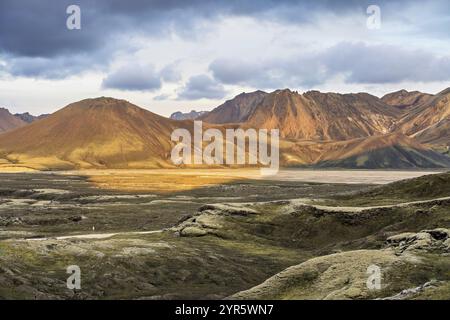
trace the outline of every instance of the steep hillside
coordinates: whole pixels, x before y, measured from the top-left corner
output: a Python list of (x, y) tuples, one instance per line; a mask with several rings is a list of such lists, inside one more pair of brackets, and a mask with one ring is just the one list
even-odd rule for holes
[(229, 123), (238, 123), (247, 121), (249, 117), (258, 105), (267, 95), (267, 93), (262, 91), (256, 91), (249, 93), (243, 93), (228, 101), (216, 108), (210, 112), (198, 118), (198, 119), (206, 122), (218, 124)]
[(387, 94), (380, 99), (384, 102), (389, 105), (405, 110), (411, 107), (413, 107), (423, 103), (427, 101), (433, 97), (433, 95), (416, 91), (409, 92), (405, 90), (398, 91)]
[[(245, 121), (245, 126), (256, 128), (280, 129), (280, 136), (288, 139), (321, 140), (344, 140), (388, 133), (398, 116), (399, 111), (388, 106), (375, 97), (368, 94), (348, 94), (322, 93), (315, 91), (311, 91), (302, 95), (287, 89), (285, 90), (278, 90), (269, 94), (261, 95), (261, 101), (255, 100), (245, 108), (238, 108), (225, 104), (212, 111), (204, 120), (215, 123), (229, 122), (233, 120)], [(246, 110), (241, 117), (229, 116), (237, 110)], [(227, 119), (222, 122), (218, 120)]]
[(326, 151), (316, 162), (314, 166), (321, 167), (363, 168), (365, 169), (386, 168), (406, 169), (411, 168), (446, 168), (450, 167), (450, 158), (427, 148), (414, 140), (402, 134), (397, 133), (383, 136), (378, 136), (348, 141), (338, 142)]
[(387, 168), (397, 169), (420, 168), (446, 168), (450, 167), (450, 158), (432, 150), (422, 145), (414, 140), (400, 133), (390, 134), (349, 140), (336, 142), (289, 142), (283, 141), (281, 145), (282, 164), (289, 166), (313, 166), (319, 168), (357, 168), (364, 169)]
[(199, 117), (208, 113), (207, 111), (200, 111), (198, 112), (194, 110), (191, 111), (187, 113), (177, 112), (171, 114), (170, 119), (177, 120), (193, 120), (198, 118)]
[(392, 197), (402, 199), (426, 199), (442, 197), (450, 197), (450, 172), (445, 173), (441, 173), (423, 176), (417, 178), (409, 179), (391, 183), (387, 185), (378, 187), (370, 190), (359, 193), (357, 198), (367, 198)]
[(404, 133), (410, 136), (415, 137), (422, 142), (439, 145), (450, 145), (450, 132), (449, 128), (450, 114), (450, 88), (449, 88), (434, 96), (425, 103), (418, 105), (409, 111), (399, 122), (398, 126)]

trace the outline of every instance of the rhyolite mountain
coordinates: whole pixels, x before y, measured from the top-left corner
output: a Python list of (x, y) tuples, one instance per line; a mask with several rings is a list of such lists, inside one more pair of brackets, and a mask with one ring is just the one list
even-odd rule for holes
[(0, 108), (0, 133), (6, 132), (23, 126), (27, 124), (28, 123), (10, 113), (8, 109), (4, 108)]
[[(267, 93), (258, 92), (242, 94), (211, 111), (204, 119), (213, 123), (236, 122), (243, 128), (256, 128), (279, 129), (283, 139), (281, 146), (282, 164), (293, 166), (335, 167), (356, 168), (410, 168), (417, 167), (428, 168), (449, 167), (449, 157), (442, 154), (450, 146), (448, 90), (432, 95), (416, 91), (410, 92), (403, 90), (385, 95), (382, 99), (366, 93), (349, 94), (323, 93), (316, 91), (310, 91), (303, 94), (286, 89)], [(252, 98), (248, 106), (240, 102), (245, 98)], [(245, 114), (241, 117), (229, 117), (230, 114)], [(228, 119), (223, 121), (214, 119)]]
[(198, 118), (207, 122), (219, 124), (233, 122), (249, 127), (270, 129), (275, 128), (280, 129), (280, 134), (282, 138), (318, 141), (339, 141), (380, 135), (401, 132), (408, 136), (417, 138), (420, 142), (438, 145), (450, 145), (450, 134), (449, 130), (450, 114), (450, 88), (435, 95), (415, 91), (411, 92), (403, 90), (387, 94), (381, 98), (365, 93), (350, 94), (324, 93), (317, 91), (310, 91), (303, 94), (288, 89), (265, 93), (258, 91), (251, 93), (244, 93), (216, 108), (205, 116)]
[(419, 141), (430, 144), (445, 146), (450, 146), (450, 88), (449, 88), (414, 106), (399, 121), (398, 125), (402, 131), (409, 136), (415, 137)]
[(430, 99), (433, 95), (427, 93), (423, 93), (418, 91), (414, 91), (410, 92), (406, 90), (400, 90), (395, 92), (389, 93), (385, 95), (380, 99), (387, 104), (404, 110), (422, 103)]
[[(366, 93), (348, 94), (326, 93), (310, 91), (303, 94), (287, 89), (267, 93), (262, 91), (241, 94), (196, 119), (204, 120), (204, 127), (214, 126), (220, 129), (233, 128), (280, 129), (280, 158), (282, 166), (362, 168), (437, 168), (450, 167), (450, 157), (444, 154), (449, 144), (449, 88), (435, 95), (431, 95), (402, 91), (387, 95), (381, 99)], [(49, 116), (17, 129), (0, 135), (0, 164), (4, 166), (24, 166), (41, 169), (100, 168), (146, 168), (173, 167), (169, 156), (174, 143), (170, 141), (171, 133), (177, 128), (193, 129), (193, 120), (173, 120), (155, 114), (123, 100), (103, 98), (87, 99), (71, 104)]]
[(316, 91), (310, 91), (303, 94), (287, 89), (266, 93), (259, 91), (252, 93), (244, 93), (216, 108), (204, 117), (199, 118), (209, 123), (224, 123), (233, 122), (244, 123), (249, 127), (273, 129), (280, 128), (280, 136), (284, 138), (322, 141), (327, 140), (338, 141), (388, 133), (395, 124), (396, 120), (399, 116), (400, 111), (387, 105), (374, 96), (364, 93), (352, 94), (323, 93)]
[(87, 99), (71, 104), (47, 117), (11, 132), (0, 135), (0, 156), (12, 164), (20, 164), (41, 169), (60, 169), (102, 167), (111, 168), (139, 168), (167, 166), (173, 144), (170, 140), (171, 133), (174, 129), (182, 127), (192, 128), (188, 123), (168, 119), (136, 106), (126, 101), (103, 97), (95, 99)]
[(218, 124), (231, 123), (239, 123), (247, 121), (250, 115), (254, 113), (256, 108), (268, 94), (268, 93), (261, 91), (257, 91), (249, 93), (242, 93), (238, 95), (234, 98), (227, 101), (210, 112), (204, 115), (199, 117), (198, 119), (206, 122)]

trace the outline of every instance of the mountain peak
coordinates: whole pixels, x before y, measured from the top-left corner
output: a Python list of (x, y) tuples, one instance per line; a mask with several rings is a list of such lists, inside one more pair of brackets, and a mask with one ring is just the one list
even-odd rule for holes
[(10, 131), (17, 128), (25, 125), (26, 123), (19, 118), (11, 114), (9, 110), (5, 108), (1, 107), (0, 108), (0, 133)]
[(288, 88), (284, 88), (286, 89), (279, 89), (274, 91), (273, 93), (276, 94), (298, 94), (298, 91), (293, 91)]
[(101, 97), (84, 99), (75, 103), (80, 103), (91, 106), (110, 106), (121, 105), (130, 104), (128, 101), (111, 97), (105, 97), (103, 96)]
[(171, 114), (170, 119), (177, 120), (194, 120), (203, 115), (207, 114), (209, 112), (205, 111), (201, 111), (191, 110), (190, 112), (184, 113), (179, 111)]
[(424, 93), (417, 91), (412, 91), (410, 92), (404, 89), (397, 91), (385, 95), (380, 99), (386, 104), (400, 109), (404, 109), (412, 107), (424, 102), (429, 99), (432, 95)]

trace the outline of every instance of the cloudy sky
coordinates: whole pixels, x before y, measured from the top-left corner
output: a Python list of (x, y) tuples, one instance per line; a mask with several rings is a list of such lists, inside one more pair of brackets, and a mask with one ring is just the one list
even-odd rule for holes
[[(202, 0), (78, 0), (0, 0), (0, 105), (14, 112), (30, 112), (36, 114), (52, 112), (72, 102), (90, 97), (107, 96), (126, 99), (159, 114), (168, 115), (176, 111), (207, 110), (240, 93), (260, 89), (268, 91), (287, 87), (301, 92), (313, 89), (345, 93), (366, 91), (379, 96), (401, 88), (437, 93), (450, 85), (450, 7), (447, 0), (425, 1), (364, 1)], [(66, 23), (70, 15), (66, 11), (70, 5), (78, 5), (81, 10), (81, 29), (68, 29)], [(378, 5), (381, 15), (379, 28), (373, 28), (373, 11), (367, 12), (369, 5)]]

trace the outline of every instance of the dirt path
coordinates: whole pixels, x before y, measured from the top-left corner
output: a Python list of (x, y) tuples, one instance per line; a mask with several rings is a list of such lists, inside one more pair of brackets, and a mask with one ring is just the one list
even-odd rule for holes
[(152, 231), (140, 231), (142, 232), (134, 231), (127, 232), (105, 233), (94, 233), (88, 234), (72, 235), (53, 237), (35, 238), (25, 239), (25, 240), (29, 241), (33, 241), (56, 240), (79, 239), (106, 239), (114, 236), (121, 235), (141, 235), (159, 233), (163, 232), (163, 230), (156, 230)]

